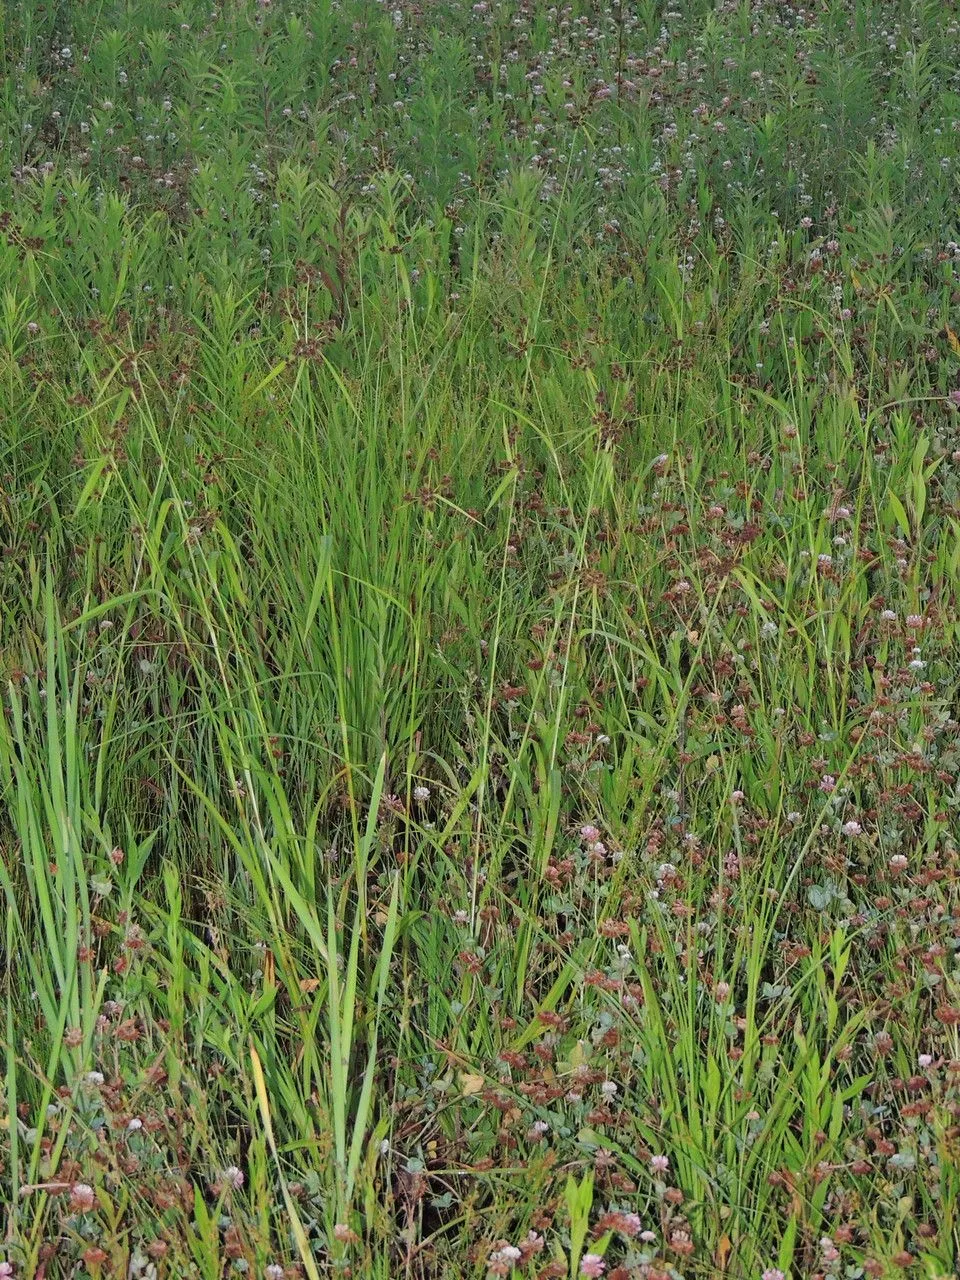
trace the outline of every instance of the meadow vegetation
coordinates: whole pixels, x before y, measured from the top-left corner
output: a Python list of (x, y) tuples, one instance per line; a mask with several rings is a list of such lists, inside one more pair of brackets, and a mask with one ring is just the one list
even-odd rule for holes
[(0, 50), (0, 769), (2, 1275), (24, 1280), (113, 1277), (570, 1278), (625, 1280), (950, 1277), (960, 1268), (960, 742), (957, 593), (960, 582), (960, 18), (941, 0), (543, 2), (539, 0), (140, 0), (6, 5)]

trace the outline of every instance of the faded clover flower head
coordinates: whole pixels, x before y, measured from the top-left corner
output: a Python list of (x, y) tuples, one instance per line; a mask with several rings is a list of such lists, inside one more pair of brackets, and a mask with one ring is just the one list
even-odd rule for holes
[(96, 1199), (93, 1187), (87, 1184), (77, 1182), (70, 1188), (69, 1205), (71, 1212), (81, 1214), (91, 1211), (95, 1207)]
[(521, 1249), (508, 1243), (504, 1243), (490, 1255), (487, 1265), (489, 1274), (499, 1276), (508, 1276), (522, 1257)]
[(829, 1237), (821, 1237), (819, 1244), (821, 1255), (824, 1264), (829, 1265), (839, 1261), (840, 1254), (833, 1240)]

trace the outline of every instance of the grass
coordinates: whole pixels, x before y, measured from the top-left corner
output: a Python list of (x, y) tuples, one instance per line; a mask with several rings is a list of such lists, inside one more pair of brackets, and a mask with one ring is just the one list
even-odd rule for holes
[(836, 1278), (955, 1275), (960, 1267), (960, 932), (957, 847), (960, 530), (960, 84), (957, 16), (935, 3), (656, 5), (246, 0), (38, 5), (28, 0), (3, 13), (0, 188), (0, 890), (4, 896), (1, 1154), (5, 1274), (20, 1277), (387, 1277)]

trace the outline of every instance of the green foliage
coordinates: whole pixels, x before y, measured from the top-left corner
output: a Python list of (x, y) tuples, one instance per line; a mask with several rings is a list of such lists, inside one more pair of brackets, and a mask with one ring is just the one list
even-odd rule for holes
[(1, 1163), (5, 1257), (17, 1276), (543, 1276), (690, 1277), (956, 1275), (959, 1262), (960, 985), (957, 871), (960, 294), (958, 22), (939, 5), (880, 0), (802, 10), (785, 5), (410, 4), (105, 1), (6, 6), (0, 44), (0, 890), (4, 902)]

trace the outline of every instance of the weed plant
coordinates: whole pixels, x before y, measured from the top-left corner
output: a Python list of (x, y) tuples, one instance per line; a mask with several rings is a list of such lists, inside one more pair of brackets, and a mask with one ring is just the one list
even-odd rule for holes
[(3, 1275), (25, 1279), (606, 1277), (610, 1280), (948, 1278), (960, 1269), (960, 949), (957, 591), (960, 580), (960, 19), (943, 0), (689, 1), (674, 6), (530, 0), (181, 0), (5, 5), (0, 53), (0, 818)]

